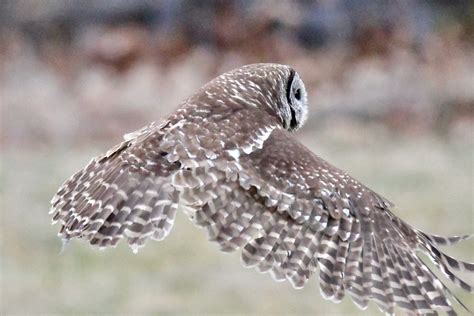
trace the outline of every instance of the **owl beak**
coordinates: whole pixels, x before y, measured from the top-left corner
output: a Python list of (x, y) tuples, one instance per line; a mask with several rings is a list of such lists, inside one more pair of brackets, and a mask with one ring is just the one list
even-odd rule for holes
[(291, 117), (289, 128), (290, 131), (296, 130), (298, 126), (296, 115), (296, 111), (290, 105)]

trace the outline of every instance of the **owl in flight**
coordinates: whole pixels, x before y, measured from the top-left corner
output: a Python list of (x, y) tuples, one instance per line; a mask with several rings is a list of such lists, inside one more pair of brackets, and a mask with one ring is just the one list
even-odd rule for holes
[(206, 84), (168, 117), (124, 136), (124, 141), (98, 157), (64, 183), (52, 200), (53, 222), (61, 225), (59, 236), (65, 240), (81, 238), (100, 248), (114, 246), (124, 238), (134, 251), (143, 246), (147, 239), (164, 240), (171, 230), (179, 203), (195, 224), (206, 229), (210, 240), (218, 243), (223, 252), (240, 250), (243, 264), (271, 274), (276, 281), (288, 280), (295, 288), (302, 288), (313, 274), (319, 274), (320, 293), (326, 298), (339, 303), (347, 292), (358, 308), (365, 309), (372, 300), (384, 313), (393, 314), (397, 308), (417, 314), (435, 314), (439, 311), (452, 315), (456, 314), (451, 302), (455, 301), (467, 309), (420, 258), (419, 253), (426, 254), (454, 284), (472, 293), (473, 287), (455, 275), (454, 271), (474, 272), (474, 264), (460, 261), (441, 252), (437, 246), (452, 245), (471, 236), (443, 237), (422, 232), (403, 221), (393, 213), (393, 204), (339, 169), (320, 158), (292, 137), (291, 133), (302, 126), (307, 116), (307, 92), (298, 74), (288, 66), (276, 64), (252, 64), (225, 73)]

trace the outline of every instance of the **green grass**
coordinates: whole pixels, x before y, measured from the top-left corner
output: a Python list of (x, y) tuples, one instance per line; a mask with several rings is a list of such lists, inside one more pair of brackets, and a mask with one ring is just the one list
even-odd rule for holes
[[(124, 245), (104, 251), (92, 249), (80, 241), (72, 241), (61, 255), (61, 242), (56, 236), (58, 227), (50, 226), (49, 200), (63, 180), (86, 163), (91, 156), (110, 146), (101, 144), (100, 148), (71, 149), (67, 151), (45, 150), (4, 150), (1, 154), (2, 165), (0, 190), (2, 227), (1, 232), (1, 312), (7, 314), (203, 314), (287, 314), (356, 315), (379, 314), (375, 306), (370, 306), (368, 311), (359, 311), (347, 297), (339, 306), (324, 300), (320, 296), (316, 277), (312, 278), (305, 289), (295, 290), (287, 283), (275, 283), (269, 276), (241, 266), (238, 254), (219, 253), (217, 245), (207, 242), (205, 233), (191, 224), (183, 213), (179, 215), (174, 229), (168, 239), (162, 242), (149, 241), (147, 246), (135, 255)], [(348, 172), (399, 206), (394, 212), (418, 228), (441, 234), (453, 234), (473, 232), (473, 142), (469, 138), (449, 141), (427, 135), (409, 136), (397, 136), (362, 128), (348, 133), (336, 131), (336, 127), (325, 131), (300, 134), (302, 141), (322, 156)], [(451, 254), (469, 261), (474, 261), (473, 241), (469, 241), (446, 251)], [(463, 300), (474, 309), (468, 294), (456, 291)]]

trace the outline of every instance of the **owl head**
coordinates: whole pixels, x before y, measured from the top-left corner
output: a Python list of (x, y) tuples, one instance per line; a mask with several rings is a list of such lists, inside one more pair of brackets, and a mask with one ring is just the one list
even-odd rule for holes
[(303, 82), (297, 72), (287, 65), (265, 63), (251, 64), (228, 72), (218, 77), (203, 87), (200, 93), (204, 93), (207, 97), (224, 102), (228, 105), (231, 103), (238, 107), (255, 107), (256, 109), (265, 111), (276, 119), (288, 131), (296, 131), (303, 125), (307, 117), (308, 108), (307, 101), (307, 93)]

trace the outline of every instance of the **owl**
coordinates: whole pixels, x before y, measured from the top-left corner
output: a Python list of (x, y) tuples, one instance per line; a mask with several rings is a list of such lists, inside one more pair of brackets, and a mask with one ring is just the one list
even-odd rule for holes
[(405, 222), (393, 213), (393, 204), (346, 173), (314, 154), (291, 135), (305, 123), (308, 110), (305, 86), (297, 72), (288, 66), (276, 64), (253, 64), (236, 69), (215, 78), (186, 100), (170, 116), (124, 136), (124, 141), (96, 158), (64, 183), (52, 200), (53, 223), (60, 222), (59, 236), (66, 241), (78, 237), (99, 248), (113, 247), (123, 238), (135, 252), (149, 239), (162, 240), (170, 233), (179, 205), (196, 225), (206, 230), (210, 241), (216, 242), (223, 252), (240, 251), (243, 264), (269, 274), (277, 281), (288, 281), (296, 288), (302, 288), (314, 274), (318, 278), (322, 297), (339, 303), (347, 293), (358, 308), (365, 309), (372, 300), (383, 313), (393, 314), (398, 308), (415, 314), (456, 313), (452, 305), (453, 299), (467, 309), (420, 258), (419, 253), (427, 255), (454, 284), (469, 292), (474, 289), (453, 272), (474, 272), (474, 264), (460, 261), (440, 252), (439, 246), (452, 245), (471, 236), (443, 237), (422, 232)]

